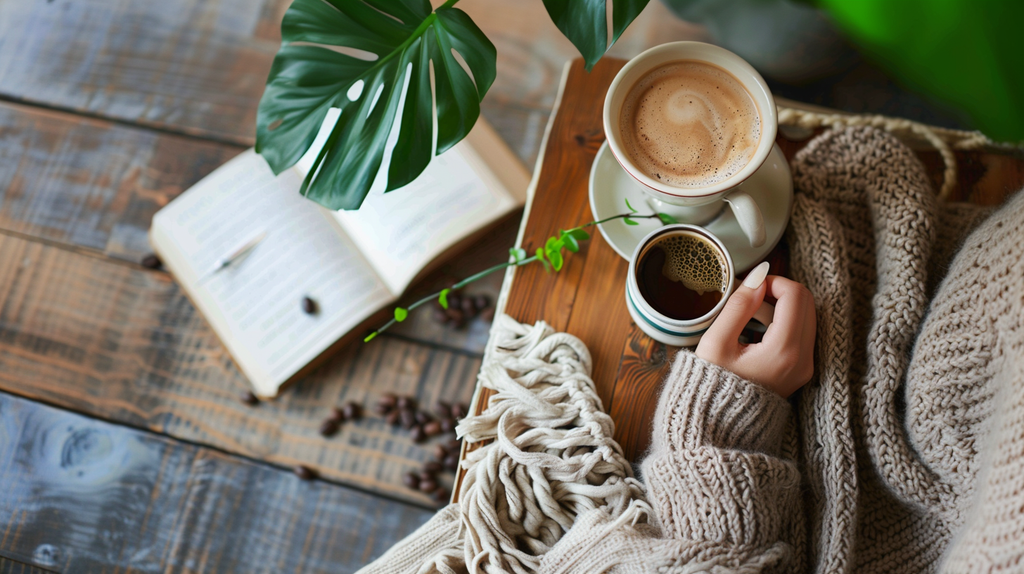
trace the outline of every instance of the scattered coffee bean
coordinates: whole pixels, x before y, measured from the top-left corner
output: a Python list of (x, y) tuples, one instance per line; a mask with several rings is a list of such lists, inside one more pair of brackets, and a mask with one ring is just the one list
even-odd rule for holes
[(342, 413), (345, 419), (346, 420), (355, 421), (361, 419), (362, 415), (362, 409), (359, 404), (349, 401), (343, 406)]
[(444, 401), (440, 400), (435, 404), (435, 408), (434, 410), (438, 417), (444, 418), (451, 416), (451, 405)]
[(464, 323), (465, 319), (465, 315), (461, 309), (462, 308), (450, 308), (448, 311), (448, 315), (452, 322), (456, 324)]
[(431, 476), (435, 476), (442, 471), (442, 466), (439, 462), (435, 461), (429, 461), (423, 464), (422, 472), (426, 473)]
[(378, 399), (377, 404), (379, 407), (383, 407), (387, 409), (392, 409), (396, 406), (397, 402), (397, 398), (394, 394), (388, 393), (383, 395)]
[(437, 461), (443, 461), (446, 456), (448, 455), (448, 451), (443, 444), (437, 444), (434, 448), (434, 456)]
[(394, 410), (387, 414), (386, 419), (387, 424), (392, 426), (396, 426), (400, 423), (401, 417), (401, 411)]
[(425, 471), (421, 471), (418, 475), (421, 482), (427, 480), (434, 480), (435, 476), (432, 474)]
[(473, 301), (475, 309), (479, 313), (491, 306), (491, 300), (486, 294), (480, 294), (473, 297)]
[(432, 497), (436, 502), (441, 503), (447, 503), (450, 499), (450, 494), (446, 488), (440, 486), (432, 492)]
[(431, 416), (427, 412), (423, 411), (418, 411), (415, 413), (415, 417), (417, 424), (424, 425), (433, 420)]
[(413, 426), (410, 431), (410, 435), (412, 439), (415, 443), (419, 443), (426, 439), (426, 435), (421, 426)]
[(462, 297), (460, 293), (456, 292), (450, 292), (447, 297), (449, 311), (455, 309), (461, 309)]
[(420, 480), (419, 475), (413, 472), (407, 472), (403, 477), (403, 482), (405, 486), (411, 489), (418, 489), (420, 484)]
[(456, 424), (453, 418), (447, 417), (440, 420), (439, 423), (441, 432), (445, 433), (454, 432)]
[(302, 300), (302, 308), (305, 313), (311, 315), (318, 313), (318, 305), (315, 300), (306, 295)]
[(299, 479), (308, 481), (316, 478), (317, 474), (314, 470), (310, 468), (303, 465), (297, 465), (292, 468), (293, 472)]
[(392, 412), (393, 408), (391, 407), (387, 407), (378, 403), (374, 408), (375, 413), (381, 416), (387, 415), (388, 413)]
[(333, 418), (328, 418), (321, 423), (319, 430), (319, 434), (325, 437), (328, 437), (336, 434), (339, 429), (339, 421)]
[(441, 423), (437, 421), (431, 421), (423, 425), (423, 430), (427, 437), (432, 437), (442, 433)]
[(471, 317), (476, 315), (476, 310), (472, 298), (467, 297), (462, 299), (460, 308), (466, 317)]
[(468, 413), (468, 407), (463, 403), (459, 402), (452, 405), (452, 416), (457, 419), (461, 419), (465, 417)]
[(328, 420), (333, 420), (340, 424), (346, 420), (346, 418), (342, 409), (336, 406), (332, 408), (331, 413)]
[(148, 254), (141, 259), (140, 264), (145, 268), (154, 270), (162, 268), (162, 261), (154, 254)]
[(458, 454), (453, 452), (447, 455), (444, 460), (444, 466), (446, 469), (454, 472), (458, 470), (459, 458)]
[(240, 401), (244, 404), (250, 406), (256, 406), (260, 402), (257, 396), (251, 391), (246, 391), (240, 395)]
[(416, 400), (412, 397), (406, 396), (402, 396), (397, 398), (396, 402), (396, 406), (400, 409), (407, 410), (416, 409)]
[(400, 410), (400, 416), (401, 426), (407, 430), (412, 429), (416, 425), (415, 414), (410, 410)]
[(427, 493), (431, 493), (438, 488), (437, 482), (432, 479), (422, 480), (422, 478), (419, 484), (419, 489), (423, 492)]

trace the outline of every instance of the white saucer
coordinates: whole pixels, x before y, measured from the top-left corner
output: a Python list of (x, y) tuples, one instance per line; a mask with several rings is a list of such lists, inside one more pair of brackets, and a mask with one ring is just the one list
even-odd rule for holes
[[(776, 144), (762, 166), (742, 185), (742, 189), (750, 195), (761, 209), (766, 228), (766, 241), (761, 247), (753, 248), (739, 226), (731, 210), (727, 206), (719, 216), (704, 227), (720, 238), (730, 251), (737, 273), (743, 273), (762, 261), (781, 239), (789, 220), (793, 202), (793, 189), (791, 172), (780, 147)], [(597, 220), (627, 212), (625, 198), (641, 213), (650, 213), (651, 209), (646, 202), (648, 196), (618, 163), (605, 142), (601, 147), (594, 161), (590, 175), (589, 196), (593, 217)], [(636, 226), (629, 226), (619, 219), (598, 225), (604, 238), (619, 255), (628, 260), (642, 238), (662, 223), (656, 219), (639, 219)]]

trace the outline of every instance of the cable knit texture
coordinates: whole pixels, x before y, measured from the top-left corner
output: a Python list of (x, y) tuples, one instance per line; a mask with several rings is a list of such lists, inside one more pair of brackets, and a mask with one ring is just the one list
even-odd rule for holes
[(1024, 571), (1024, 194), (1019, 193), (999, 210), (938, 202), (917, 156), (888, 133), (865, 127), (834, 129), (812, 140), (792, 162), (796, 195), (788, 236), (792, 275), (814, 293), (818, 321), (814, 379), (789, 401), (681, 349), (664, 387), (655, 416), (651, 449), (640, 466), (646, 491), (634, 490), (651, 506), (648, 521), (623, 520), (621, 504), (580, 511), (572, 527), (538, 559), (537, 571), (562, 573), (805, 572), (938, 572)]

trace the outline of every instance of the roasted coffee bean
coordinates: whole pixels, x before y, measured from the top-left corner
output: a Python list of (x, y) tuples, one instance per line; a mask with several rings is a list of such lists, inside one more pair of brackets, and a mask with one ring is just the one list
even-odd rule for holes
[(460, 308), (463, 312), (467, 318), (471, 317), (476, 315), (476, 310), (472, 298), (468, 297), (462, 299)]
[(302, 300), (302, 308), (305, 313), (311, 315), (318, 313), (318, 305), (315, 300), (308, 296), (304, 296)]
[(443, 461), (446, 456), (448, 455), (448, 451), (443, 444), (438, 444), (434, 446), (434, 456), (437, 461)]
[(487, 307), (481, 312), (479, 316), (483, 321), (488, 322), (492, 322), (494, 318), (495, 311), (494, 307)]
[(411, 410), (416, 408), (416, 403), (415, 398), (408, 396), (402, 396), (397, 398), (396, 402), (396, 406), (400, 409), (407, 410)]
[(467, 415), (468, 411), (468, 407), (463, 402), (459, 402), (452, 405), (452, 416), (457, 419), (462, 419)]
[(356, 421), (362, 418), (362, 409), (360, 405), (354, 402), (350, 401), (343, 406), (342, 413), (346, 420)]
[(445, 433), (454, 432), (456, 424), (455, 420), (449, 417), (445, 417), (447, 418), (442, 418), (439, 422), (440, 426), (440, 430)]
[(432, 497), (436, 502), (444, 504), (450, 500), (450, 494), (446, 488), (440, 486), (432, 492)]
[(387, 407), (383, 405), (377, 404), (374, 408), (374, 412), (379, 415), (383, 416), (393, 411), (393, 407)]
[(400, 415), (400, 419), (402, 427), (407, 430), (412, 429), (416, 425), (415, 414), (410, 410), (406, 410), (399, 411)]
[(343, 410), (339, 407), (335, 406), (336, 407), (332, 407), (331, 413), (328, 418), (336, 421), (340, 424), (346, 420)]
[(154, 270), (162, 268), (162, 261), (154, 254), (148, 254), (141, 259), (140, 263), (143, 267)]
[(461, 441), (457, 439), (452, 439), (446, 444), (446, 448), (449, 453), (454, 453), (458, 454), (461, 450)]
[(303, 465), (297, 465), (292, 468), (293, 472), (299, 479), (308, 481), (316, 478), (317, 474), (314, 470), (310, 468)]
[(420, 480), (419, 475), (414, 472), (408, 472), (403, 475), (402, 481), (404, 485), (409, 488), (414, 490), (419, 488)]
[(437, 421), (431, 421), (423, 425), (423, 430), (427, 437), (432, 437), (441, 434), (441, 423)]
[(454, 309), (461, 309), (462, 297), (460, 293), (456, 292), (450, 292), (447, 297), (448, 307), (449, 312)]
[(429, 461), (423, 464), (422, 472), (427, 474), (431, 476), (435, 476), (442, 471), (442, 466), (440, 462), (434, 461)]
[(443, 464), (446, 469), (454, 472), (458, 470), (459, 458), (458, 453), (449, 453), (445, 458)]
[(401, 419), (401, 411), (393, 410), (387, 414), (386, 419), (387, 424), (392, 426), (396, 426), (400, 423)]
[(451, 406), (447, 401), (438, 400), (434, 407), (434, 411), (437, 416), (443, 418), (451, 416)]
[(429, 473), (425, 471), (421, 471), (418, 475), (421, 482), (427, 480), (434, 480), (435, 478), (434, 474)]
[(321, 423), (319, 430), (319, 434), (325, 437), (328, 437), (336, 434), (339, 429), (339, 421), (333, 418), (328, 418)]
[(426, 480), (421, 480), (419, 484), (419, 489), (423, 492), (427, 493), (431, 493), (439, 487), (436, 481), (432, 479), (428, 479)]
[(413, 426), (410, 431), (410, 435), (412, 439), (415, 443), (420, 443), (425, 440), (426, 436), (421, 426)]
[(449, 308), (447, 313), (452, 322), (456, 324), (463, 323), (465, 320), (465, 313), (459, 308)]
[(251, 391), (246, 391), (240, 395), (240, 401), (244, 404), (250, 406), (255, 406), (260, 402), (257, 396)]
[(397, 403), (397, 398), (394, 394), (388, 393), (381, 396), (377, 401), (377, 405), (390, 409), (394, 409)]
[(430, 414), (424, 411), (416, 411), (415, 416), (417, 424), (423, 425), (427, 423), (432, 421), (433, 419)]
[(475, 309), (479, 313), (491, 306), (491, 300), (486, 294), (480, 294), (473, 297), (473, 301)]

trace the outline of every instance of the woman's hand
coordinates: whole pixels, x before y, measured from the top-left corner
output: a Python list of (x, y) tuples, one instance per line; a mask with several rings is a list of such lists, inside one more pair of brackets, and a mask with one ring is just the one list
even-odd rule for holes
[[(810, 291), (801, 284), (779, 276), (764, 276), (767, 271), (767, 263), (763, 263), (748, 274), (748, 278), (731, 295), (722, 311), (700, 341), (696, 349), (697, 356), (731, 371), (738, 375), (787, 397), (808, 382), (813, 374), (813, 356), (816, 324), (814, 302)], [(741, 344), (738, 339), (743, 329), (767, 296), (776, 301), (774, 318), (759, 344)]]

